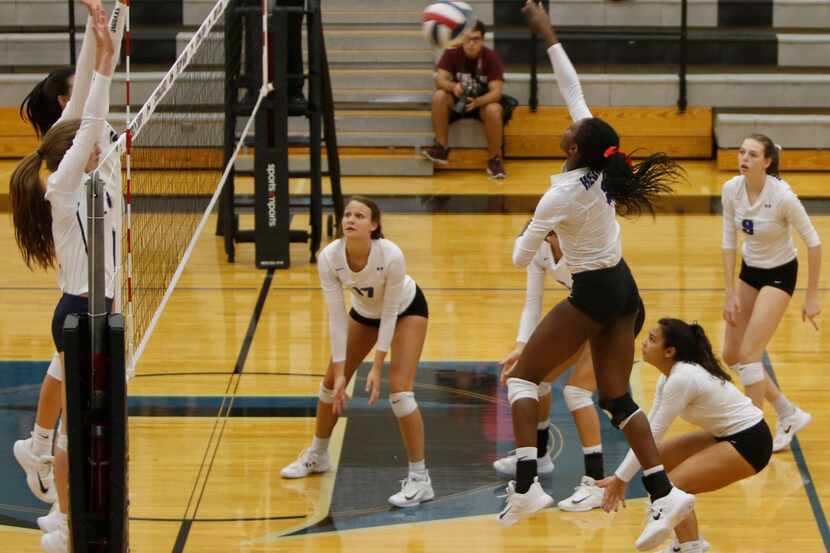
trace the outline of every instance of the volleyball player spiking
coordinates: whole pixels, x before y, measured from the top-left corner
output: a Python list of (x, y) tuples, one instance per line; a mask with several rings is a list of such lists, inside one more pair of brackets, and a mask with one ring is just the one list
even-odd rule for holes
[[(643, 359), (661, 372), (657, 383), (653, 405), (648, 418), (665, 467), (673, 483), (691, 493), (698, 494), (720, 489), (732, 483), (755, 475), (767, 465), (772, 453), (772, 436), (761, 411), (731, 383), (731, 378), (723, 369), (713, 353), (710, 343), (701, 325), (663, 317), (642, 342)], [(616, 510), (624, 498), (626, 485), (641, 467), (636, 457), (630, 450), (614, 475), (598, 483), (606, 489), (602, 507), (608, 512)], [(676, 539), (663, 553), (704, 553), (709, 545), (699, 535), (696, 515), (693, 510), (675, 529)], [(664, 440), (666, 432), (678, 416), (702, 429)]]
[[(14, 454), (27, 476), (27, 483), (34, 494), (40, 499), (54, 504), (50, 515), (38, 518), (37, 523), (44, 532), (54, 531), (58, 521), (57, 498), (55, 494), (51, 452), (55, 426), (61, 407), (60, 387), (63, 373), (60, 355), (55, 351), (40, 390), (35, 423), (30, 438), (14, 442)], [(51, 71), (46, 78), (37, 83), (21, 104), (20, 114), (33, 128), (38, 138), (43, 137), (59, 119), (73, 119), (82, 116), (83, 102), (88, 94), (94, 67), (96, 47), (91, 16), (87, 22), (76, 68), (64, 67)], [(103, 181), (109, 209), (121, 212), (121, 171), (119, 155), (109, 155), (98, 170)], [(120, 47), (128, 11), (128, 7), (122, 3), (116, 3), (112, 12), (108, 27), (115, 48), (113, 63), (118, 64)], [(106, 121), (98, 143), (104, 152), (116, 144), (118, 135)], [(101, 3), (84, 2), (91, 11)], [(120, 255), (115, 255), (116, 273)], [(73, 93), (77, 93), (78, 100), (72, 101)], [(120, 241), (116, 240), (116, 250), (120, 249)], [(119, 227), (116, 236), (121, 236)]]
[[(346, 388), (359, 365), (374, 347), (375, 355), (366, 385), (370, 406), (379, 398), (381, 385), (381, 375), (387, 352), (392, 352), (389, 373), (389, 398), (392, 410), (397, 419), (409, 462), (407, 477), (401, 481), (401, 489), (387, 500), (396, 507), (414, 507), (435, 497), (425, 461), (423, 422), (413, 389), (416, 371), (427, 332), (428, 304), (420, 288), (406, 272), (404, 256), (398, 246), (383, 237), (380, 210), (371, 199), (354, 196), (345, 207), (342, 222), (344, 236), (332, 242), (319, 254), (318, 267), (321, 284), (328, 309), (331, 352), (331, 360), (321, 385), (316, 414), (316, 426), (311, 446), (302, 451), (297, 460), (281, 470), (283, 478), (299, 478), (331, 469), (328, 451), (329, 439), (340, 415), (345, 411), (347, 399)], [(352, 307), (347, 318), (343, 296), (344, 287), (351, 291)]]
[(684, 518), (694, 505), (694, 497), (672, 486), (661, 463), (647, 419), (629, 393), (629, 381), (634, 355), (633, 332), (641, 300), (635, 280), (622, 257), (620, 230), (615, 214), (632, 215), (654, 211), (652, 203), (660, 193), (670, 191), (669, 182), (680, 177), (680, 168), (668, 157), (659, 153), (648, 157), (635, 167), (619, 148), (619, 136), (608, 123), (593, 117), (584, 100), (578, 76), (558, 40), (544, 8), (529, 0), (524, 7), (531, 31), (544, 38), (560, 90), (574, 122), (563, 134), (561, 145), (566, 155), (566, 172), (551, 177), (551, 185), (538, 204), (530, 225), (516, 241), (512, 261), (521, 268), (528, 264), (549, 232), (555, 230), (574, 280), (570, 298), (557, 304), (535, 328), (508, 382), (508, 397), (511, 404), (518, 456), (515, 482), (509, 483), (506, 504), (497, 519), (508, 526), (554, 503), (541, 487), (536, 476), (536, 417), (538, 405), (538, 384), (553, 366), (561, 366), (587, 339), (590, 343), (601, 406), (610, 415), (613, 426), (620, 428), (645, 469), (643, 480), (652, 502), (646, 526), (635, 544), (638, 549), (650, 549), (667, 538), (675, 524)]
[[(46, 132), (37, 149), (18, 164), (10, 178), (10, 199), (17, 242), (24, 259), (29, 266), (53, 267), (57, 262), (62, 295), (54, 312), (52, 328), (57, 351), (63, 352), (62, 333), (63, 323), (69, 313), (88, 311), (88, 298), (86, 205), (83, 184), (98, 164), (101, 152), (98, 144), (109, 108), (109, 89), (114, 63), (115, 48), (107, 28), (106, 12), (96, 3), (88, 2), (92, 19), (89, 23), (96, 42), (89, 89), (79, 91), (80, 72), (76, 73), (75, 92), (70, 104), (83, 102), (83, 109), (71, 112)], [(68, 551), (68, 472), (65, 409), (63, 409), (62, 428), (55, 445), (54, 469), (60, 511), (57, 529), (42, 536), (42, 546), (47, 553), (64, 553)], [(112, 247), (113, 256), (106, 255), (106, 302), (111, 305), (115, 284), (115, 244), (108, 243), (107, 248)], [(121, 215), (120, 211), (105, 208), (104, 225), (115, 230)], [(49, 174), (45, 184), (40, 177), (40, 169), (44, 163)], [(68, 119), (74, 113), (82, 113), (82, 119)]]
[[(590, 351), (587, 342), (582, 344), (576, 353), (562, 365), (566, 368), (573, 366), (572, 372), (563, 392), (566, 405), (576, 425), (583, 453), (584, 474), (572, 495), (557, 504), (562, 511), (583, 512), (601, 507), (603, 492), (595, 483), (604, 478), (604, 467), (599, 418), (592, 397), (597, 388)], [(502, 367), (501, 378), (503, 385), (511, 374), (531, 334), (540, 320), (546, 274), (568, 289), (572, 289), (572, 276), (568, 268), (555, 233), (551, 231), (540, 246), (527, 268), (525, 304), (521, 316), (518, 335), (514, 348), (501, 363)], [(540, 383), (537, 416), (537, 474), (549, 474), (555, 469), (550, 456), (550, 408), (552, 400), (552, 381), (563, 371), (556, 366)], [(515, 477), (517, 457), (515, 452), (494, 462), (494, 468), (504, 476)], [(635, 337), (642, 328), (645, 317), (645, 307), (640, 305), (634, 331)]]
[[(810, 422), (811, 416), (790, 402), (764, 370), (762, 357), (784, 314), (796, 287), (798, 270), (797, 251), (791, 237), (790, 226), (794, 227), (808, 248), (808, 276), (806, 296), (802, 310), (802, 321), (809, 321), (818, 330), (815, 319), (821, 312), (818, 290), (821, 264), (821, 245), (819, 237), (799, 199), (789, 185), (779, 177), (779, 149), (768, 136), (754, 134), (744, 139), (738, 154), (739, 175), (725, 182), (722, 192), (723, 220), (723, 256), (725, 283), (725, 304), (723, 314), (726, 321), (723, 360), (738, 374), (747, 394), (756, 406), (762, 407), (765, 397), (774, 407), (778, 416), (778, 424), (773, 446), (775, 452), (786, 449), (795, 434)], [(738, 234), (743, 235), (742, 260), (737, 285), (734, 281)]]

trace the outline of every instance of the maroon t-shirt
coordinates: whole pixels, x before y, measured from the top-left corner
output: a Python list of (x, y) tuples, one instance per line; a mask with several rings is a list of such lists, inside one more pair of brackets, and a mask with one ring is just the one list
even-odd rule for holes
[(467, 57), (461, 45), (444, 51), (436, 67), (450, 73), (455, 81), (460, 83), (464, 86), (468, 96), (475, 97), (483, 95), (489, 90), (488, 86), (489, 82), (499, 80), (504, 81), (504, 73), (502, 64), (498, 53), (483, 46), (478, 57), (473, 60)]

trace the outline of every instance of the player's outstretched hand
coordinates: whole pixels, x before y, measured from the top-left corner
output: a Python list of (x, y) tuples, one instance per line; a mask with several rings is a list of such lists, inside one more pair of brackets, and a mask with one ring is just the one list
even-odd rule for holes
[(602, 509), (606, 512), (616, 512), (619, 508), (620, 504), (625, 507), (624, 496), (625, 498), (626, 483), (615, 475), (596, 481), (597, 486), (604, 489), (604, 493), (602, 505)]
[(551, 30), (551, 22), (548, 14), (542, 5), (534, 0), (526, 0), (521, 12), (526, 16), (530, 31), (538, 35), (543, 35)]

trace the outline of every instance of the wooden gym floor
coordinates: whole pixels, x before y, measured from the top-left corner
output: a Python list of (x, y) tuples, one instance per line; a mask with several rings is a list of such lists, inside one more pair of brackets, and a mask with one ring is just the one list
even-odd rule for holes
[[(253, 247), (240, 245), (235, 265), (225, 263), (220, 238), (204, 233), (130, 385), (130, 444), (131, 546), (134, 553), (307, 551), (322, 552), (579, 551), (601, 553), (632, 551), (646, 509), (641, 487), (632, 488), (628, 508), (612, 516), (599, 512), (571, 515), (550, 509), (513, 528), (502, 530), (494, 520), (504, 485), (488, 467), (492, 459), (510, 449), (509, 413), (503, 391), (495, 385), (495, 363), (513, 346), (524, 295), (524, 273), (510, 265), (511, 244), (528, 217), (523, 214), (388, 214), (384, 217), (384, 232), (405, 251), (408, 271), (424, 289), (430, 304), (430, 328), (416, 390), (426, 419), (427, 451), (437, 499), (416, 509), (396, 511), (384, 504), (405, 474), (405, 460), (393, 417), (385, 401), (369, 409), (358, 381), (349, 416), (338, 424), (331, 449), (338, 471), (294, 482), (281, 479), (278, 471), (311, 441), (314, 399), (328, 354), (326, 313), (314, 266), (308, 265), (305, 246), (293, 245), (292, 269), (271, 274), (253, 268)], [(799, 288), (769, 349), (771, 363), (784, 391), (815, 418), (788, 451), (776, 455), (761, 475), (697, 499), (701, 530), (716, 553), (829, 552), (827, 522), (822, 510), (830, 494), (830, 462), (824, 452), (829, 440), (822, 436), (830, 415), (825, 399), (830, 380), (824, 361), (830, 352), (826, 315), (818, 333), (800, 320), (807, 266), (802, 254)], [(0, 447), (0, 550), (25, 553), (41, 551), (33, 520), (48, 509), (32, 497), (11, 455), (11, 444), (30, 430), (37, 390), (52, 349), (48, 326), (57, 296), (55, 275), (27, 271), (16, 250), (9, 215), (2, 213), (0, 250), (8, 261), (0, 274), (3, 313), (0, 317), (0, 428), (5, 446)], [(638, 280), (647, 309), (647, 327), (666, 314), (702, 323), (719, 350), (723, 333), (719, 215), (665, 215), (622, 222), (625, 255)], [(558, 430), (556, 470), (546, 485), (558, 500), (568, 495), (581, 472), (581, 453), (559, 392), (555, 392), (553, 420)], [(497, 184), (482, 180), (479, 188), (543, 190), (551, 165), (510, 163), (511, 179)], [(631, 377), (640, 404), (650, 406), (657, 370), (638, 362)], [(621, 435), (602, 422), (608, 474), (626, 451)], [(449, 186), (446, 181), (396, 180), (389, 187)], [(830, 216), (812, 217), (825, 241), (830, 234)], [(550, 281), (546, 307), (566, 294)], [(830, 278), (826, 260), (821, 283), (826, 311)], [(358, 178), (347, 180), (345, 193), (362, 192)], [(701, 186), (718, 187), (726, 178), (716, 175)], [(364, 183), (369, 188), (383, 185), (375, 178)], [(790, 179), (798, 190), (800, 174)], [(689, 427), (676, 423), (676, 433)]]

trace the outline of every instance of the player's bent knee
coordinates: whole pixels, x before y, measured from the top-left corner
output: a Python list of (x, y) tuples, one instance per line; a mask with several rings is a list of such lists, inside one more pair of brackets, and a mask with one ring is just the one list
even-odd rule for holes
[(399, 419), (407, 416), (415, 411), (418, 406), (416, 401), (414, 392), (410, 391), (390, 393), (389, 399), (394, 414)]
[(539, 387), (536, 383), (518, 378), (512, 377), (507, 379), (508, 395), (508, 399), (511, 405), (515, 402), (522, 399), (532, 399), (537, 402), (539, 398)]
[(748, 386), (762, 382), (765, 378), (765, 371), (762, 362), (755, 362), (751, 363), (736, 364), (730, 367), (737, 373), (743, 386)]
[(600, 398), (600, 406), (610, 419), (613, 426), (621, 430), (626, 426), (635, 415), (642, 411), (639, 407), (628, 392), (616, 398)]
[(63, 366), (59, 353), (55, 352), (51, 360), (47, 371), (47, 375), (60, 382), (64, 381), (63, 380), (63, 373), (64, 375)]
[(323, 382), (321, 382), (319, 391), (319, 395), (318, 395), (320, 402), (328, 404), (333, 404), (334, 400), (334, 390), (327, 388)]
[(579, 387), (571, 385), (566, 385), (563, 390), (563, 394), (567, 407), (570, 412), (573, 412), (584, 408), (593, 406), (592, 391)]

